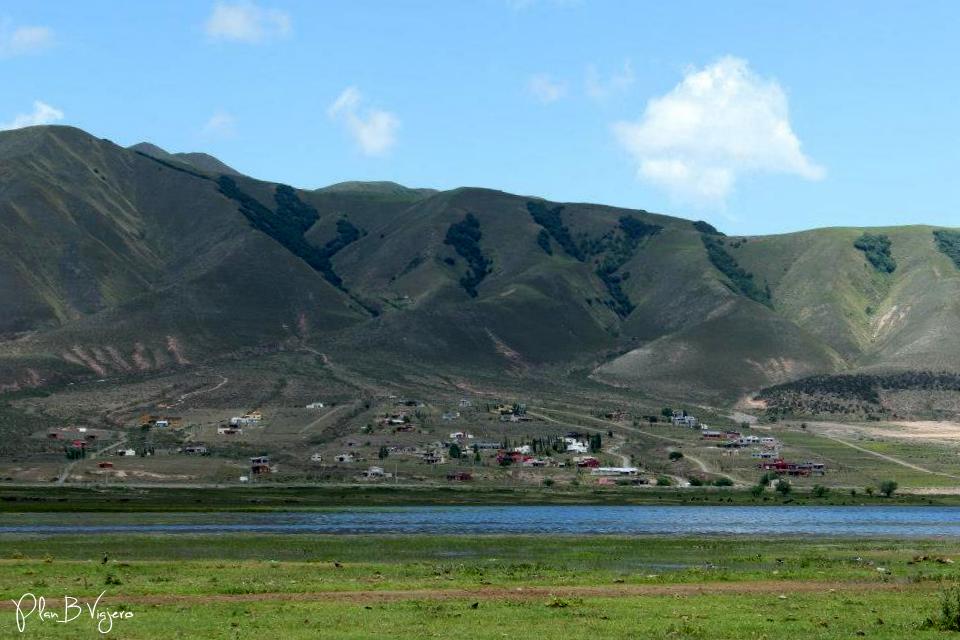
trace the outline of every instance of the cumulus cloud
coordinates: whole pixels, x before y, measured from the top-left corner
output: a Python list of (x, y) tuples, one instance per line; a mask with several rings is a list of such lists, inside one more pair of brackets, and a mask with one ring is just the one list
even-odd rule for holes
[(63, 112), (41, 101), (35, 101), (33, 104), (33, 111), (29, 113), (16, 115), (10, 122), (0, 124), (0, 130), (9, 130), (22, 128), (32, 126), (52, 124), (61, 120), (65, 117)]
[(787, 96), (776, 81), (764, 79), (753, 72), (746, 61), (735, 57), (726, 57), (702, 69), (690, 69), (679, 84), (667, 94), (650, 100), (640, 120), (613, 123), (613, 133), (618, 141), (637, 163), (639, 177), (663, 189), (676, 199), (696, 204), (722, 206), (740, 176), (752, 173), (775, 173), (796, 175), (809, 180), (820, 180), (826, 172), (801, 152), (801, 143), (790, 126)]
[(264, 9), (247, 0), (237, 2), (217, 2), (205, 25), (206, 33), (211, 39), (255, 44), (289, 35), (292, 25), (290, 15), (286, 12), (274, 9)]
[(565, 95), (566, 91), (566, 87), (564, 83), (553, 80), (548, 74), (535, 74), (529, 80), (527, 89), (536, 99), (542, 103), (547, 104), (557, 101)]
[(385, 110), (363, 107), (363, 97), (357, 87), (351, 86), (345, 89), (329, 107), (327, 113), (332, 120), (342, 123), (353, 138), (362, 153), (369, 156), (383, 156), (395, 145), (397, 132), (400, 126), (400, 119), (394, 114)]
[(38, 53), (52, 46), (54, 42), (54, 31), (46, 26), (23, 26), (11, 28), (9, 21), (3, 21), (0, 25), (0, 57), (10, 57)]
[(233, 137), (236, 133), (236, 118), (231, 114), (222, 110), (218, 110), (207, 120), (202, 129), (203, 135), (213, 137)]
[(586, 95), (596, 100), (604, 100), (616, 94), (623, 92), (635, 83), (635, 77), (631, 62), (627, 59), (620, 70), (607, 77), (602, 76), (595, 66), (591, 65), (587, 69), (584, 83)]

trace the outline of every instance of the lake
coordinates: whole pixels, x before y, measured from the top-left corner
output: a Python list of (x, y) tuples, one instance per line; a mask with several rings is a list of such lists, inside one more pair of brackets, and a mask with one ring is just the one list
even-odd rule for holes
[(912, 538), (960, 537), (960, 507), (858, 507), (624, 506), (467, 506), (443, 507), (350, 508), (295, 512), (177, 513), (54, 513), (0, 515), (0, 534), (29, 534), (38, 535), (118, 533), (154, 533), (169, 534), (258, 532), (300, 534), (450, 534), (687, 535), (737, 535)]

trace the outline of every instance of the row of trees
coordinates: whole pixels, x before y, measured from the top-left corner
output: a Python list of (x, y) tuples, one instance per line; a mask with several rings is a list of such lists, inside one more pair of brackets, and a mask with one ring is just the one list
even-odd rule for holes
[[(788, 479), (784, 478), (773, 472), (767, 472), (761, 476), (757, 484), (750, 490), (753, 496), (760, 497), (767, 489), (772, 484), (775, 491), (786, 497), (793, 491), (793, 486)], [(892, 497), (898, 488), (898, 483), (893, 480), (885, 480), (880, 483), (878, 488), (880, 494), (888, 498)], [(818, 484), (812, 487), (811, 494), (817, 498), (824, 498), (830, 493), (830, 488)], [(864, 491), (868, 495), (872, 496), (877, 491), (872, 487), (867, 486)], [(857, 496), (857, 489), (850, 489), (851, 496)]]

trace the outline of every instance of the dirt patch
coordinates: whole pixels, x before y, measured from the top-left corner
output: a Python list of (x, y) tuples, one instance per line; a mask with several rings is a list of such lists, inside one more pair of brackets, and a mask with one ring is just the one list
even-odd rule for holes
[[(220, 602), (229, 603), (271, 601), (300, 602), (346, 602), (354, 604), (416, 600), (467, 600), (480, 601), (499, 600), (522, 601), (546, 599), (552, 597), (587, 597), (606, 598), (623, 597), (692, 596), (718, 594), (772, 594), (885, 591), (931, 591), (940, 587), (936, 583), (861, 582), (794, 581), (751, 581), (739, 583), (735, 582), (658, 585), (609, 585), (589, 586), (456, 588), (452, 589), (374, 590), (285, 593), (158, 595), (127, 596), (113, 594), (112, 599), (128, 604), (158, 605)], [(11, 609), (14, 603), (7, 601), (0, 604), (0, 608)]]
[(947, 421), (898, 421), (889, 423), (901, 428), (897, 431), (874, 428), (870, 428), (869, 430), (880, 435), (910, 439), (960, 442), (960, 423)]

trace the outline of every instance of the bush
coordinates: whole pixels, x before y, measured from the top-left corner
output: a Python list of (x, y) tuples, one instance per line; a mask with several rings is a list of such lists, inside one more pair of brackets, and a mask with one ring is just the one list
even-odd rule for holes
[(891, 242), (888, 236), (881, 234), (871, 234), (865, 233), (854, 242), (854, 247), (865, 253), (867, 259), (876, 271), (883, 273), (893, 273), (897, 265), (890, 252)]
[(762, 496), (766, 489), (766, 484), (758, 484), (750, 488), (750, 492), (753, 497), (758, 497)]
[(898, 482), (891, 480), (887, 480), (880, 483), (879, 489), (881, 494), (889, 499), (898, 488)]
[(548, 487), (552, 487), (554, 484), (554, 480), (551, 478), (544, 478), (542, 482), (543, 486)]
[(676, 461), (682, 459), (684, 456), (682, 452), (676, 451), (671, 451), (668, 456), (671, 461)]
[(940, 597), (940, 610), (933, 616), (927, 619), (921, 626), (923, 628), (932, 628), (943, 631), (951, 631), (955, 632), (960, 631), (960, 587), (952, 587), (941, 592)]
[(767, 472), (762, 475), (759, 480), (759, 484), (765, 487), (770, 485), (774, 481), (780, 477), (774, 472)]
[(734, 482), (730, 478), (724, 477), (715, 479), (713, 483), (715, 487), (729, 487), (734, 485)]
[(820, 485), (815, 485), (812, 489), (812, 495), (817, 498), (823, 498), (829, 493), (829, 489), (827, 487)]
[(703, 485), (704, 481), (700, 477), (694, 476), (690, 476), (688, 479), (690, 486), (694, 486), (698, 487)]
[(788, 480), (784, 479), (780, 479), (777, 483), (775, 487), (776, 491), (780, 493), (784, 496), (788, 495), (792, 490), (792, 485)]
[(659, 476), (656, 480), (656, 486), (672, 486), (673, 482), (668, 476)]
[(537, 241), (538, 245), (542, 248), (545, 253), (549, 255), (553, 255), (553, 252), (551, 244), (550, 235), (545, 229), (541, 229), (537, 237)]

